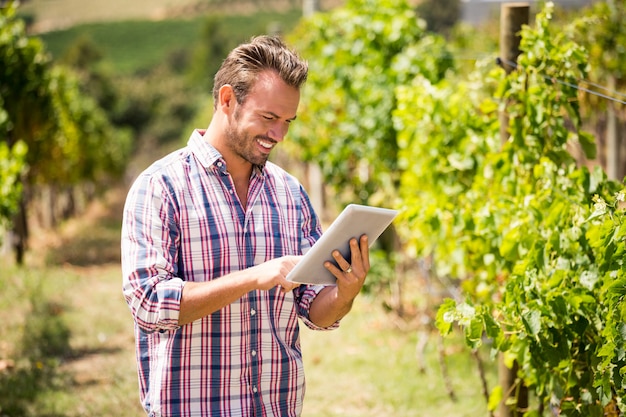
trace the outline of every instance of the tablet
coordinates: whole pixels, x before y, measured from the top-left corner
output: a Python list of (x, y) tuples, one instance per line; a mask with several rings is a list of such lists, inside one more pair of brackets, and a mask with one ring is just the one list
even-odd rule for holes
[(358, 238), (364, 234), (368, 236), (370, 248), (398, 214), (397, 210), (354, 204), (349, 204), (310, 249), (303, 258), (285, 278), (290, 281), (307, 284), (335, 285), (336, 279), (324, 266), (324, 262), (330, 261), (336, 264), (331, 254), (335, 250), (339, 250), (345, 259), (350, 260), (349, 242), (351, 238)]

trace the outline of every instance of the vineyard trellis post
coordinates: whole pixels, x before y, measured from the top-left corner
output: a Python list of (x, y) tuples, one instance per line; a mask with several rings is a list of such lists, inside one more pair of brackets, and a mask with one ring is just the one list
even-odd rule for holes
[[(625, 163), (619, 131), (619, 124), (616, 106), (613, 101), (609, 101), (607, 111), (606, 147), (606, 169), (608, 177), (613, 180), (622, 181), (625, 174), (624, 163)], [(610, 19), (613, 21), (619, 21), (620, 17), (616, 10), (614, 0), (609, 0), (608, 2), (611, 13)], [(617, 86), (617, 82), (615, 74), (610, 74), (608, 78), (608, 87), (609, 91), (616, 91)]]
[[(500, 26), (500, 41), (499, 62), (507, 74), (513, 71), (516, 67), (516, 62), (520, 52), (519, 48), (521, 37), (520, 32), (523, 26), (529, 23), (529, 3), (505, 3), (501, 5)], [(500, 113), (500, 135), (503, 143), (508, 140), (508, 116), (505, 110)]]
[[(607, 111), (606, 146), (606, 170), (608, 178), (612, 180), (622, 181), (624, 177), (624, 161), (621, 140), (619, 133), (619, 122), (615, 103), (609, 100)], [(608, 79), (608, 89), (611, 91), (616, 91), (617, 85), (616, 79), (614, 75), (610, 75)]]
[(316, 12), (320, 11), (320, 0), (303, 0), (302, 4), (303, 14), (306, 17), (311, 15), (315, 13)]
[[(520, 53), (519, 49), (521, 37), (520, 31), (523, 25), (529, 24), (529, 3), (505, 3), (501, 5), (500, 28), (500, 42), (499, 61), (507, 74), (515, 70), (517, 58)], [(502, 389), (503, 396), (499, 406), (498, 417), (521, 417), (528, 406), (528, 389), (517, 377), (518, 364), (514, 363), (510, 368), (506, 364), (503, 356), (501, 353), (498, 359), (498, 369), (499, 383)], [(500, 134), (502, 143), (507, 142), (509, 135), (508, 129), (509, 123), (509, 118), (505, 107), (500, 113)]]

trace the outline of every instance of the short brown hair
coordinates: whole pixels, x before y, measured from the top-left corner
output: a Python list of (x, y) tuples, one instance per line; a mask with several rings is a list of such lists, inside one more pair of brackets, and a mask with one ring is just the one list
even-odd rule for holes
[(286, 84), (299, 89), (307, 79), (308, 71), (308, 63), (300, 58), (297, 53), (289, 49), (285, 43), (277, 36), (254, 36), (249, 43), (242, 44), (231, 51), (214, 77), (213, 96), (215, 105), (217, 105), (219, 89), (224, 85), (228, 84), (232, 86), (238, 103), (242, 104), (256, 81), (258, 75), (265, 70), (274, 70)]

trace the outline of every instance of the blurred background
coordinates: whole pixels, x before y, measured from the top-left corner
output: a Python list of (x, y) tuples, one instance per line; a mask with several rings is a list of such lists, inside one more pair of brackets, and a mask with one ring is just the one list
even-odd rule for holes
[(423, 416), (622, 415), (624, 392), (624, 272), (623, 179), (626, 172), (626, 148), (623, 143), (626, 106), (626, 0), (511, 3), (487, 0), (134, 0), (27, 0), (16, 2), (0, 0), (0, 260), (0, 416), (85, 416), (144, 415), (139, 404), (131, 317), (122, 296), (119, 239), (122, 205), (131, 181), (154, 160), (185, 144), (192, 129), (208, 127), (212, 112), (212, 78), (227, 52), (258, 34), (279, 34), (310, 63), (310, 76), (301, 98), (298, 119), (272, 159), (302, 180), (326, 226), (350, 202), (397, 208), (402, 213), (373, 249), (371, 272), (361, 297), (338, 331), (321, 334), (302, 329), (307, 383), (304, 416)]

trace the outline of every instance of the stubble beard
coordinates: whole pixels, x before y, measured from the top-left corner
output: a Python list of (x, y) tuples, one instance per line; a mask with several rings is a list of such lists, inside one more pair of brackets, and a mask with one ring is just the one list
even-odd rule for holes
[(257, 152), (256, 148), (257, 140), (246, 132), (238, 128), (238, 123), (240, 119), (240, 114), (237, 108), (234, 114), (235, 125), (229, 126), (226, 133), (230, 149), (238, 156), (253, 165), (264, 166), (268, 159), (269, 155)]

